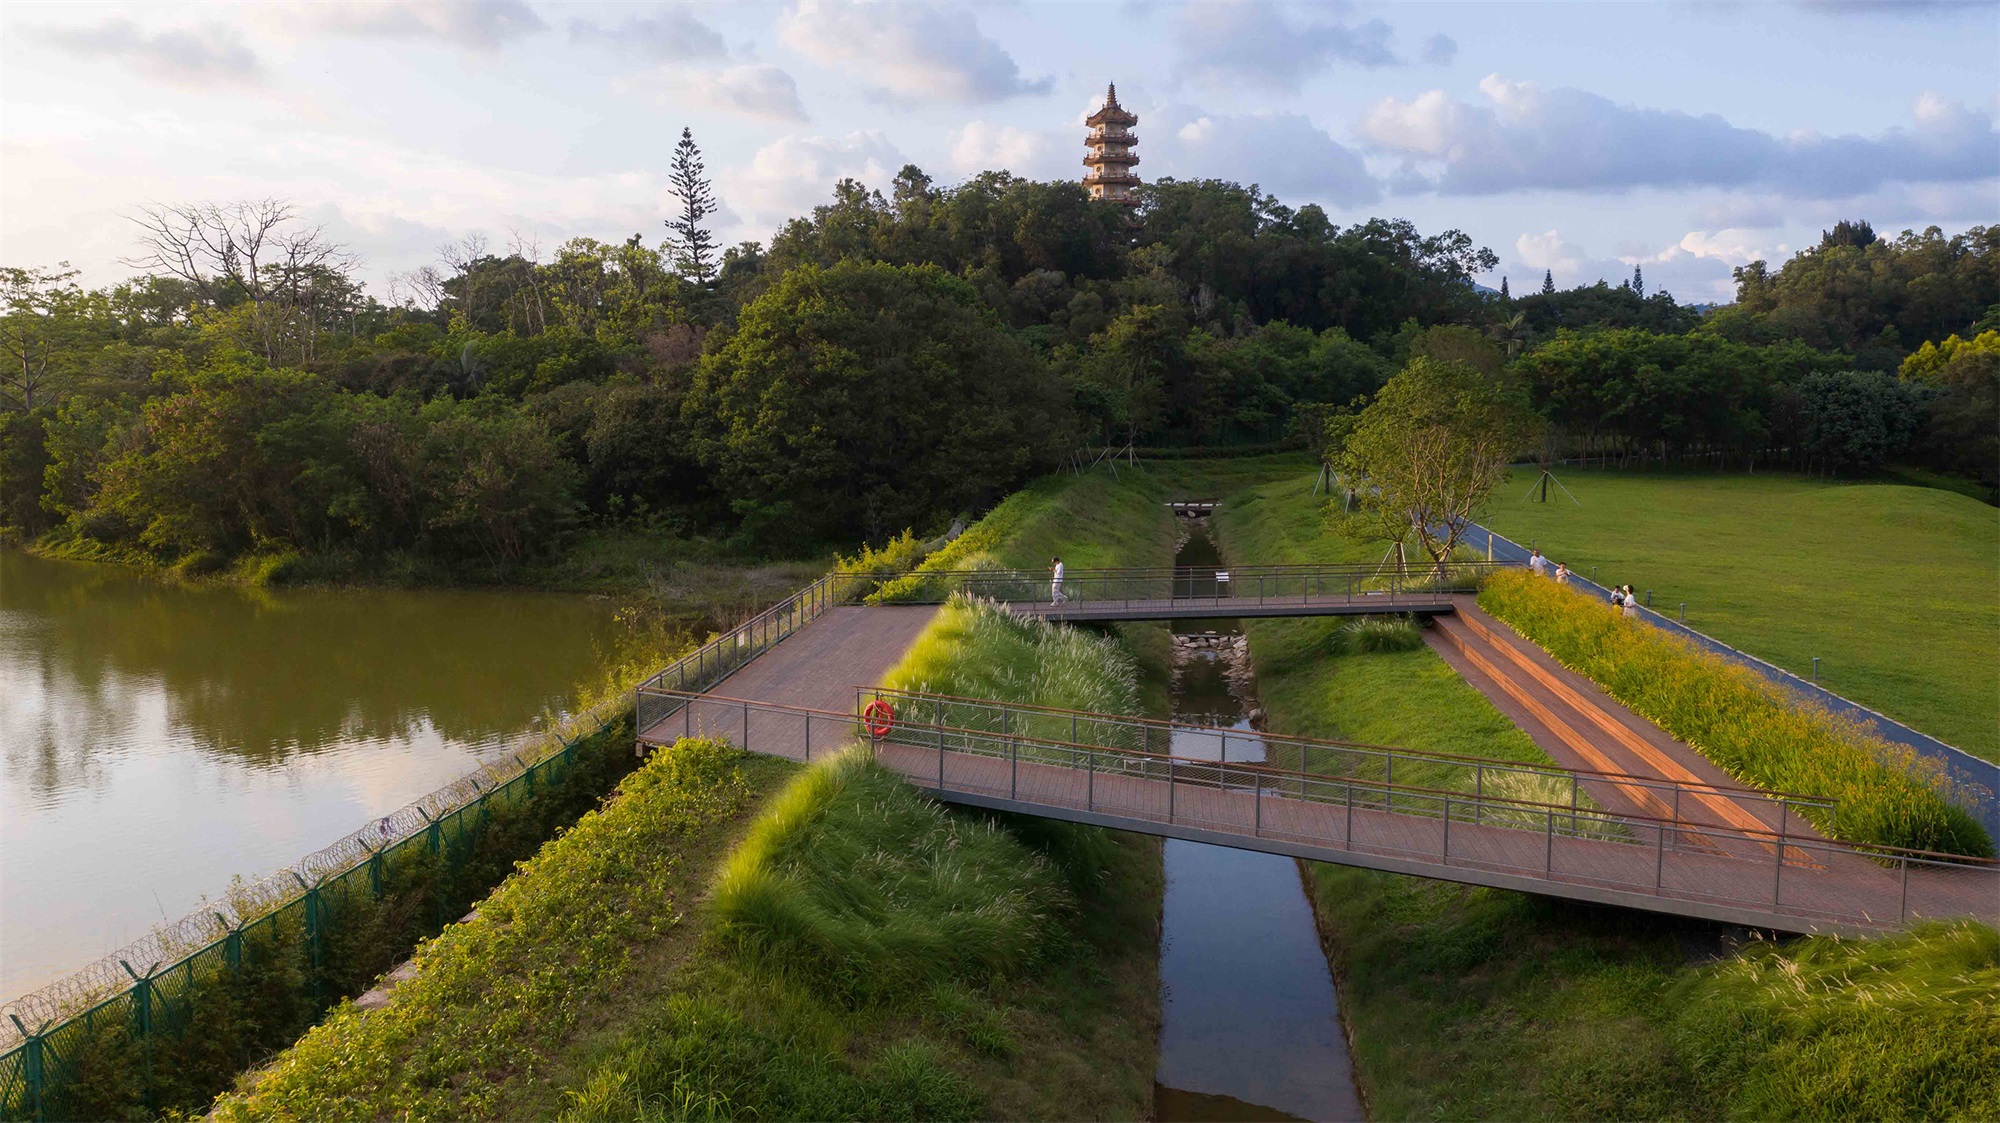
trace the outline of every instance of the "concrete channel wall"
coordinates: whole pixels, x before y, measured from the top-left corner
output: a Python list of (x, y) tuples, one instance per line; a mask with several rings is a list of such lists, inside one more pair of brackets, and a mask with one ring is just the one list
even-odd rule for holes
[[(1801, 677), (1704, 634), (1650, 608), (1640, 608), (1639, 617), (1657, 628), (1682, 636), (1715, 653), (1751, 669), (1770, 680), (1834, 712), (1858, 719), (1871, 731), (1892, 743), (1906, 746), (1941, 766), (1950, 786), (1949, 796), (1977, 818), (1997, 841), (2000, 836), (2000, 766), (1916, 730)], [(1489, 553), (1494, 560), (1526, 563), (1531, 550), (1476, 524), (1469, 527), (1464, 540), (1468, 548)], [(1572, 573), (1570, 585), (1609, 602), (1610, 589)]]

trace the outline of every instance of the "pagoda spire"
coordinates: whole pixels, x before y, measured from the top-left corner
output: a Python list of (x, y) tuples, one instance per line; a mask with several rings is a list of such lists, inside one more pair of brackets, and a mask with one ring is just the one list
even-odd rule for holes
[(1130, 130), (1140, 119), (1118, 104), (1114, 83), (1108, 83), (1105, 104), (1085, 121), (1093, 129), (1086, 137), (1087, 155), (1082, 162), (1092, 170), (1082, 180), (1092, 197), (1135, 207), (1139, 202), (1136, 189), (1141, 181), (1131, 168), (1139, 162), (1139, 158), (1132, 150), (1138, 139)]

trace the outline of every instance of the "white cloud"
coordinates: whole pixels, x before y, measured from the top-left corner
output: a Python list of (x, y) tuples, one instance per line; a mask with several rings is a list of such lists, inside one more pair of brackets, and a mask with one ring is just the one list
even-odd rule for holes
[(665, 9), (655, 16), (627, 19), (615, 26), (600, 25), (586, 20), (574, 19), (568, 24), (571, 42), (605, 45), (652, 60), (671, 62), (724, 57), (729, 52), (722, 36), (706, 24), (682, 9)]
[(764, 119), (783, 122), (802, 122), (808, 119), (793, 78), (783, 70), (770, 65), (741, 65), (713, 71), (669, 71), (669, 80), (677, 90), (706, 105)]
[(968, 104), (990, 102), (1021, 95), (1047, 93), (1051, 79), (1025, 80), (1014, 60), (997, 42), (981, 32), (970, 8), (931, 3), (882, 0), (802, 0), (781, 23), (781, 42), (820, 65), (846, 72), (877, 97), (902, 101), (934, 100)]
[(838, 137), (816, 136), (787, 136), (758, 150), (747, 166), (718, 174), (718, 195), (736, 205), (751, 223), (773, 226), (829, 201), (834, 186), (841, 178), (852, 178), (881, 190), (906, 161), (898, 149), (879, 130), (864, 130)]
[(1757, 247), (1744, 230), (1690, 231), (1680, 241), (1653, 252), (1644, 251), (1600, 257), (1569, 241), (1558, 228), (1535, 233), (1522, 233), (1515, 241), (1512, 253), (1486, 282), (1497, 288), (1499, 276), (1508, 276), (1512, 292), (1519, 297), (1538, 290), (1544, 272), (1551, 274), (1559, 289), (1604, 282), (1615, 286), (1631, 278), (1635, 267), (1644, 268), (1648, 293), (1671, 292), (1682, 303), (1726, 302), (1734, 298), (1731, 268), (1753, 259), (1779, 260), (1790, 253), (1788, 246)]
[(1392, 29), (1378, 18), (1354, 25), (1300, 19), (1285, 7), (1267, 0), (1191, 3), (1176, 11), (1174, 38), (1180, 58), (1178, 72), (1219, 88), (1231, 88), (1245, 82), (1295, 91), (1305, 80), (1339, 62), (1369, 68), (1399, 65), (1401, 61), (1386, 45)]
[(971, 175), (988, 170), (1006, 170), (1018, 175), (1034, 176), (1045, 163), (1049, 145), (1043, 135), (1010, 126), (981, 121), (974, 121), (950, 133), (951, 157), (954, 168), (962, 175)]
[(261, 62), (236, 29), (214, 22), (194, 26), (149, 30), (126, 18), (110, 18), (88, 27), (34, 29), (30, 35), (76, 58), (117, 62), (163, 82), (189, 88), (258, 84), (265, 78)]
[(311, 31), (348, 36), (439, 40), (463, 49), (489, 53), (496, 51), (508, 40), (545, 31), (549, 27), (524, 0), (342, 0), (290, 4), (263, 10), (263, 21), (276, 31)]
[(1306, 201), (1324, 201), (1339, 206), (1364, 205), (1378, 200), (1381, 191), (1358, 154), (1342, 145), (1304, 116), (1276, 110), (1234, 115), (1198, 114), (1177, 130), (1159, 130), (1155, 144), (1163, 163), (1185, 178), (1213, 176), (1257, 184), (1293, 205)]
[(1408, 101), (1387, 97), (1370, 109), (1360, 132), (1382, 152), (1398, 155), (1425, 169), (1428, 180), (1443, 193), (1476, 195), (1535, 189), (1624, 190), (1639, 187), (1764, 187), (1807, 198), (1848, 197), (1893, 182), (1962, 182), (2000, 177), (2000, 138), (1990, 114), (1927, 94), (1916, 104), (1911, 128), (1893, 128), (1873, 137), (1798, 132), (1784, 137), (1731, 125), (1721, 117), (1628, 106), (1576, 89), (1551, 89), (1490, 75), (1479, 83), (1486, 104), (1469, 104), (1436, 89)]

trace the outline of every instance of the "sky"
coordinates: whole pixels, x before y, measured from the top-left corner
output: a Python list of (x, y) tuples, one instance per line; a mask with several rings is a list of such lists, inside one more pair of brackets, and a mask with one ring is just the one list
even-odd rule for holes
[(1085, 119), (1115, 80), (1121, 103), (1137, 114), (1141, 176), (1254, 182), (1292, 207), (1315, 202), (1342, 226), (1375, 217), (1408, 218), (1426, 233), (1458, 228), (1494, 250), (1514, 291), (1628, 278), (1634, 266), (1685, 302), (1730, 300), (1732, 268), (1758, 258), (1778, 263), (1841, 218), (1868, 218), (1881, 232), (1940, 225), (1948, 234), (2000, 219), (2000, 5), (1902, 0), (1627, 3), (948, 3), (803, 0), (785, 4), (561, 3), (516, 0), (0, 5), (0, 266), (73, 265), (91, 285), (131, 275), (139, 206), (280, 197), (357, 254), (372, 292), (391, 300), (396, 275), (439, 260), (441, 247), (473, 235), (547, 259), (570, 237), (662, 239), (672, 145), (691, 127), (724, 208), (714, 221), (722, 242), (762, 241), (849, 176), (881, 188), (908, 162), (947, 185), (993, 167), (1038, 179), (1081, 177)]

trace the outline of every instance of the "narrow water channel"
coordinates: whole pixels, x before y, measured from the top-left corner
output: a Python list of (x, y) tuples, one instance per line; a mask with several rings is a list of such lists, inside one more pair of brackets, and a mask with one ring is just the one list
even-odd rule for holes
[[(1156, 1116), (1165, 1121), (1252, 1120), (1357, 1120), (1362, 1118), (1333, 981), (1318, 939), (1296, 863), (1287, 857), (1168, 839), (1160, 969), (1163, 1017), (1156, 1095)], [(1173, 753), (1203, 759), (1262, 760), (1264, 748), (1247, 714), (1255, 707), (1239, 629), (1233, 621), (1197, 621), (1176, 627), (1173, 717), (1179, 721), (1240, 731), (1226, 737), (1191, 732), (1175, 734)], [(1209, 568), (1221, 565), (1216, 548), (1201, 525), (1176, 557), (1176, 565)]]

